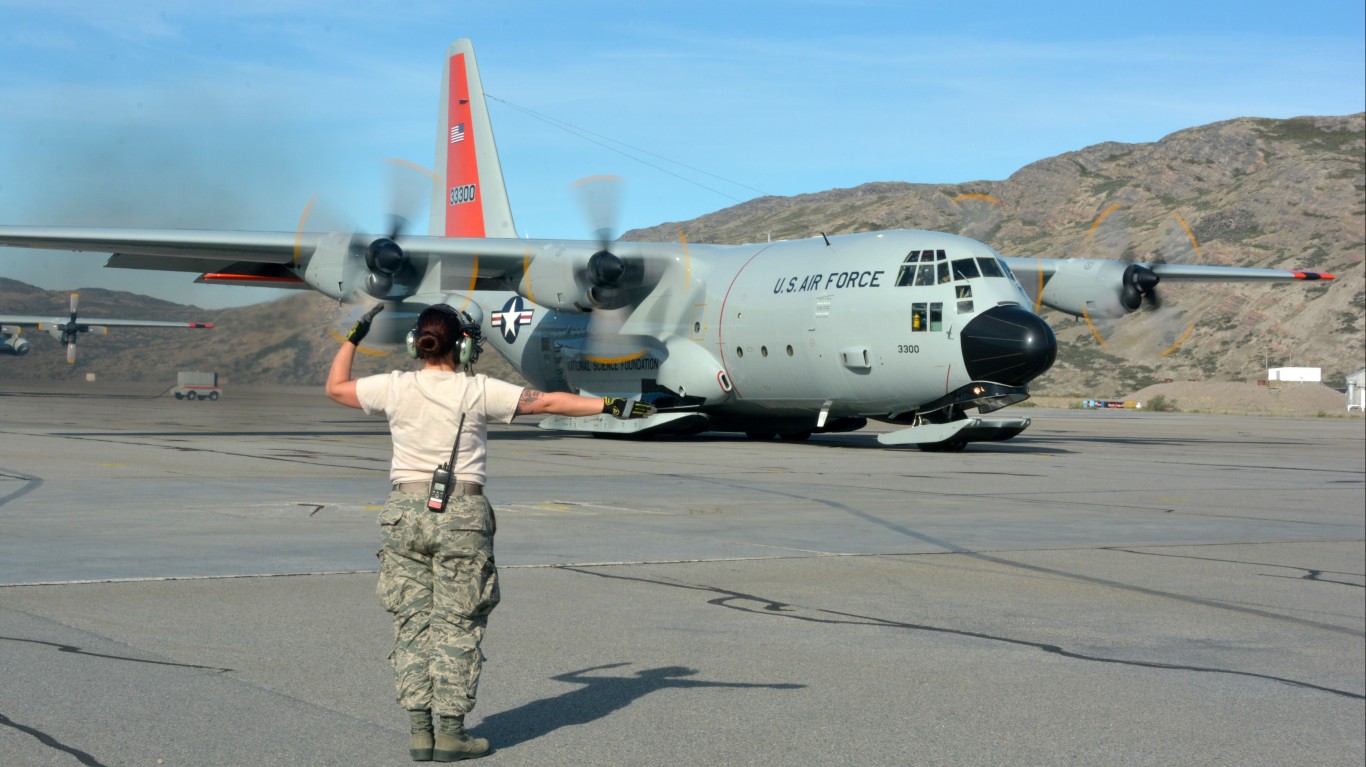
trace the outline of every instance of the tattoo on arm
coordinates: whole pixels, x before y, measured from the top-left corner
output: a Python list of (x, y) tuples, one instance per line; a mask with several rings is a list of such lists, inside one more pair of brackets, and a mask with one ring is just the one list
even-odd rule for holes
[(545, 395), (538, 390), (528, 387), (523, 389), (523, 391), (519, 399), (516, 412), (519, 415), (527, 414), (531, 412), (530, 407)]

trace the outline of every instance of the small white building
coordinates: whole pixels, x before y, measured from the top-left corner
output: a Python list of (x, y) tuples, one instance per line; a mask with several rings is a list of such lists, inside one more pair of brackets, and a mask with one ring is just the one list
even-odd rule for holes
[(1347, 377), (1346, 381), (1347, 387), (1347, 410), (1366, 411), (1366, 368), (1362, 368)]
[(1267, 381), (1294, 382), (1322, 382), (1322, 375), (1321, 368), (1296, 367), (1268, 368)]

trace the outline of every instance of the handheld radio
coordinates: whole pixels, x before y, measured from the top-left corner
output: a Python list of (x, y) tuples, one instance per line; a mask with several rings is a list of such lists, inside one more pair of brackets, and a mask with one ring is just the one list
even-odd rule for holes
[(455, 479), (453, 473), (457, 455), (459, 439), (462, 431), (466, 413), (461, 412), (449, 461), (438, 466), (433, 472), (427, 504), (428, 509), (437, 513), (444, 512), (452, 489), (455, 483)]
[(444, 511), (452, 484), (451, 466), (448, 462), (437, 467), (433, 473), (427, 505), (429, 509), (435, 512), (440, 512)]

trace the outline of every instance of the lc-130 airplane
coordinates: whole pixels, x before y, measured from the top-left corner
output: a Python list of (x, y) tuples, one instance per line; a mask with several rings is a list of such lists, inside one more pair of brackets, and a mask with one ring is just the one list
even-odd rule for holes
[(71, 293), (69, 318), (14, 315), (0, 315), (0, 354), (19, 356), (30, 352), (30, 344), (21, 335), (23, 327), (31, 327), (46, 332), (66, 346), (68, 363), (74, 364), (76, 357), (76, 342), (79, 334), (93, 332), (107, 335), (109, 327), (180, 328), (212, 329), (213, 323), (193, 322), (113, 319), (78, 319), (79, 293)]
[[(1009, 439), (1029, 426), (1028, 418), (984, 416), (1028, 397), (1026, 385), (1051, 367), (1057, 353), (1054, 333), (1033, 309), (1040, 303), (1078, 317), (1118, 317), (1138, 309), (1160, 280), (1332, 280), (1317, 272), (1078, 259), (1006, 258), (974, 239), (928, 231), (884, 231), (735, 246), (610, 241), (609, 227), (597, 229), (598, 241), (518, 239), (472, 45), (459, 39), (447, 49), (441, 86), (429, 235), (338, 233), (270, 232), (0, 227), (0, 245), (109, 253), (108, 267), (199, 272), (198, 282), (311, 288), (343, 301), (385, 305), (368, 338), (397, 344), (425, 306), (443, 301), (471, 313), (490, 344), (536, 388), (642, 398), (660, 408), (651, 418), (624, 421), (608, 417), (547, 418), (542, 426), (605, 435), (726, 431), (803, 440), (812, 433), (856, 431), (871, 419), (907, 427), (878, 435), (880, 443), (956, 451), (970, 442)], [(1036, 305), (1020, 284), (1040, 285)]]

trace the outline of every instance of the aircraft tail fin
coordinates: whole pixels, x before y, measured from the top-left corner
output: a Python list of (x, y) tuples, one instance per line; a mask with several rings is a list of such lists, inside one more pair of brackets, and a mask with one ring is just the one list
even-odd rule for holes
[(430, 215), (430, 234), (434, 236), (513, 238), (517, 236), (472, 43), (467, 39), (459, 39), (447, 49), (441, 89), (434, 169), (443, 181), (433, 193)]

